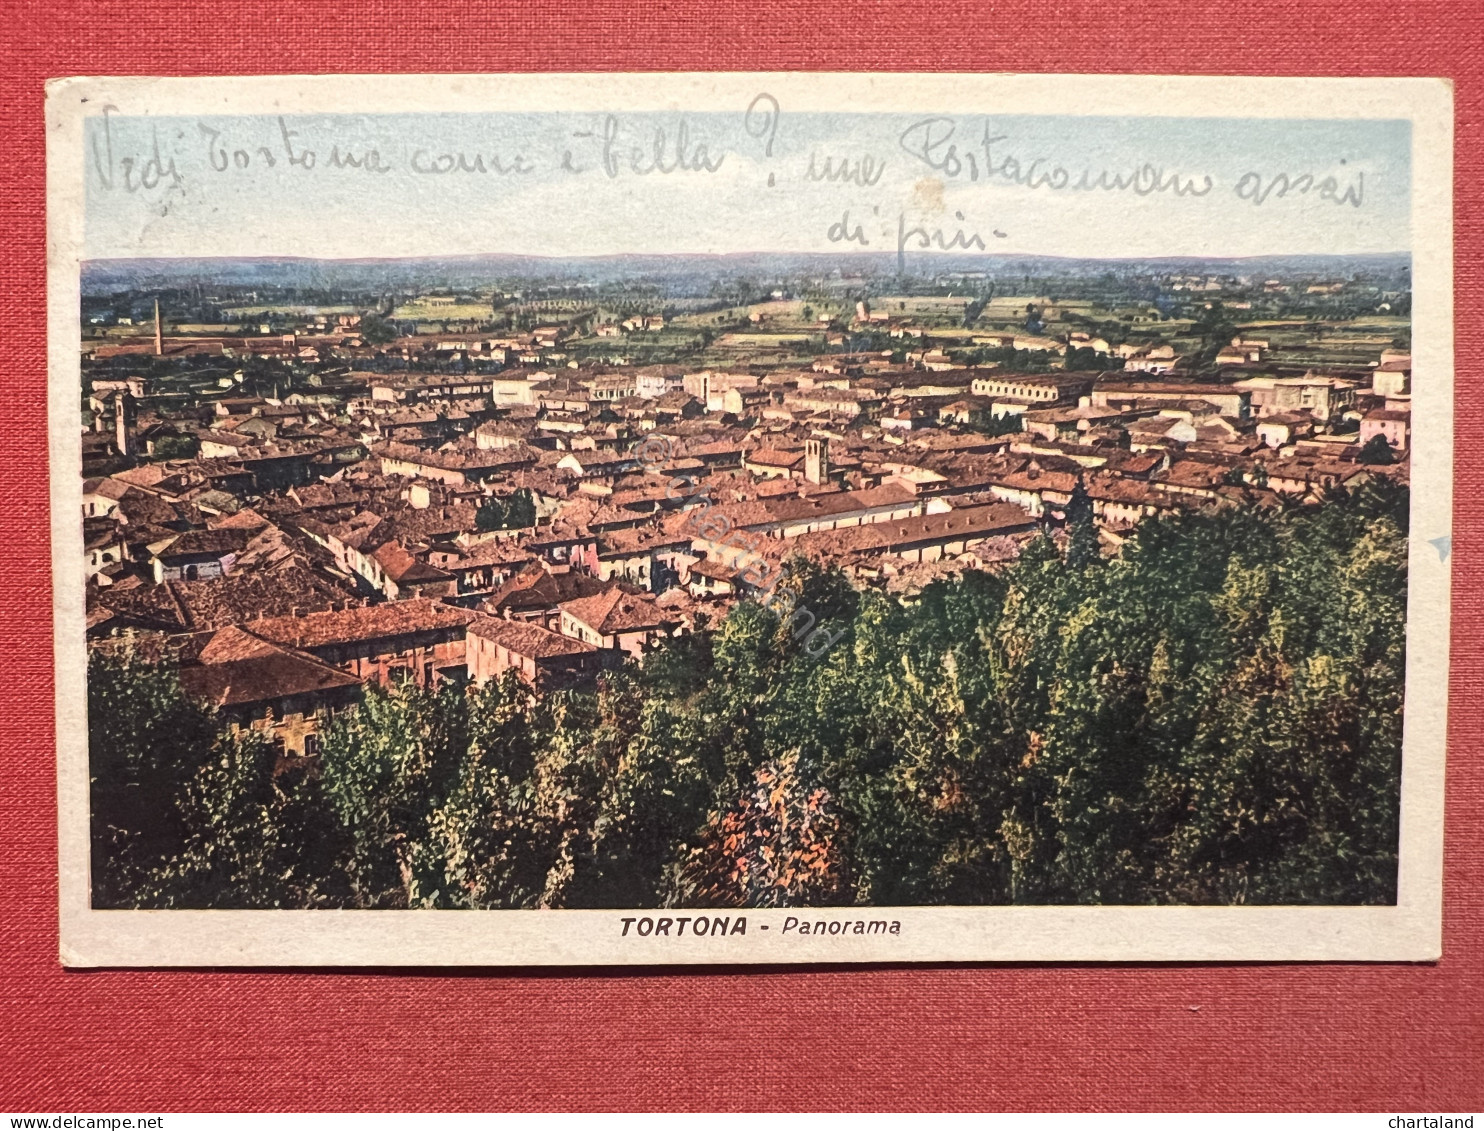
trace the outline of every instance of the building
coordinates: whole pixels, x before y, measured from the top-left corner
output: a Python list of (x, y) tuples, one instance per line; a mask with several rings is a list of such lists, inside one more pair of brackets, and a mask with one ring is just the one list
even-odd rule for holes
[(1172, 346), (1164, 343), (1145, 348), (1134, 353), (1126, 358), (1124, 366), (1125, 371), (1160, 375), (1180, 368), (1184, 359), (1176, 355)]
[(610, 402), (638, 396), (636, 375), (631, 372), (621, 372), (601, 374), (592, 379), (589, 386), (593, 400)]
[(651, 596), (615, 586), (595, 595), (566, 602), (559, 607), (561, 634), (600, 648), (624, 652), (636, 658), (641, 657), (649, 644), (658, 638), (675, 635), (682, 626), (681, 618), (659, 607)]
[(736, 567), (707, 559), (700, 559), (689, 564), (687, 574), (687, 589), (693, 596), (703, 597), (729, 596), (743, 588), (740, 572)]
[(806, 440), (804, 479), (811, 484), (821, 485), (829, 482), (831, 471), (829, 453), (829, 439), (822, 437), (811, 437)]
[(465, 630), (477, 614), (423, 597), (407, 600), (254, 620), (246, 626), (259, 638), (304, 652), (363, 681), (386, 685), (406, 679), (428, 689), (445, 680), (465, 677)]
[(389, 540), (373, 550), (365, 561), (369, 567), (366, 577), (392, 601), (421, 595), (432, 596), (453, 596), (457, 590), (457, 579), (452, 575), (420, 559), (411, 553), (398, 540)]
[(1408, 450), (1410, 438), (1410, 412), (1391, 409), (1377, 409), (1368, 413), (1361, 419), (1359, 441), (1363, 445), (1378, 435), (1383, 437), (1396, 452)]
[(1259, 417), (1303, 411), (1321, 423), (1328, 422), (1354, 407), (1356, 383), (1343, 378), (1307, 374), (1301, 377), (1285, 378), (1270, 376), (1258, 376), (1235, 382), (1232, 387), (1249, 392), (1252, 406)]
[(1080, 397), (1089, 395), (1093, 389), (1095, 378), (1089, 375), (1061, 375), (1053, 376), (998, 374), (993, 373), (972, 379), (971, 388), (972, 394), (1028, 405), (1041, 405), (1076, 404)]
[(743, 458), (743, 468), (750, 473), (762, 479), (781, 478), (789, 478), (796, 474), (804, 460), (804, 453), (796, 450), (786, 451), (771, 448), (761, 447), (749, 451)]
[(845, 554), (888, 554), (913, 562), (930, 562), (963, 554), (976, 544), (989, 538), (1033, 533), (1039, 529), (1039, 521), (1020, 506), (1007, 503), (994, 503), (909, 518), (804, 535), (795, 541), (801, 550), (826, 556)]
[(1379, 396), (1394, 397), (1409, 395), (1411, 386), (1411, 364), (1409, 359), (1384, 362), (1372, 374), (1372, 392)]
[(186, 694), (215, 708), (233, 732), (261, 733), (274, 745), (281, 760), (314, 757), (319, 753), (318, 731), (331, 713), (356, 703), (362, 686), (359, 679), (305, 653), (267, 641), (245, 627), (233, 626), (216, 631), (191, 663), (181, 665), (180, 684)]
[(209, 580), (227, 575), (249, 540), (248, 532), (241, 529), (189, 530), (154, 551), (152, 563), (155, 582)]
[(611, 586), (593, 576), (578, 572), (552, 573), (541, 561), (530, 565), (501, 585), (481, 606), (486, 613), (494, 616), (540, 623), (552, 629), (559, 623), (559, 607), (563, 603), (607, 591)]
[(571, 686), (596, 674), (602, 668), (602, 658), (597, 645), (552, 631), (532, 622), (479, 615), (470, 623), (467, 630), (466, 652), (470, 679), (478, 685), (500, 678), (506, 671), (513, 671), (536, 691), (547, 691)]
[(471, 445), (466, 437), (457, 447), (449, 446), (433, 451), (426, 451), (400, 443), (387, 443), (375, 449), (384, 474), (427, 479), (455, 486), (495, 479), (512, 472), (536, 466), (537, 456), (531, 449), (523, 447), (485, 448), (476, 441)]
[[(755, 417), (773, 403), (773, 395), (769, 390), (755, 389), (747, 390), (731, 387), (720, 394), (719, 410), (740, 417)], [(715, 398), (708, 398), (708, 408)]]
[(1172, 402), (1205, 401), (1223, 415), (1246, 421), (1251, 416), (1253, 404), (1253, 388), (1249, 382), (1230, 384), (1209, 384), (1193, 382), (1137, 382), (1104, 380), (1097, 383), (1091, 395), (1091, 405), (1098, 407), (1134, 408), (1143, 405), (1162, 405)]

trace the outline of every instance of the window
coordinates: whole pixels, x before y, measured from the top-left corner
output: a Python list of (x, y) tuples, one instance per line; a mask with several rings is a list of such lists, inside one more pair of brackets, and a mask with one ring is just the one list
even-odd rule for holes
[(320, 754), (320, 742), (317, 734), (311, 733), (305, 735), (303, 748), (304, 756), (309, 758), (316, 757)]

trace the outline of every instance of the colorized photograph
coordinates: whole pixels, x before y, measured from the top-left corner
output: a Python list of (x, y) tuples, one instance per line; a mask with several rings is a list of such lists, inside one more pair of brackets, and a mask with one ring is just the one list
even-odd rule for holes
[[(1410, 113), (1354, 117), (980, 110), (803, 109), (753, 76), (751, 97), (692, 110), (531, 104), (519, 110), (223, 112), (92, 104), (82, 108), (71, 339), (51, 346), (71, 396), (67, 479), (78, 560), (56, 580), (78, 615), (64, 654), (85, 667), (85, 701), (62, 705), (86, 732), (86, 906), (96, 911), (613, 912), (612, 941), (858, 934), (891, 946), (914, 908), (1397, 908), (1408, 697), (1409, 562), (1448, 559), (1447, 525), (1416, 530), (1412, 456), (1439, 427), (1413, 415), (1414, 125)], [(1452, 374), (1420, 367), (1417, 378), (1450, 399)]]

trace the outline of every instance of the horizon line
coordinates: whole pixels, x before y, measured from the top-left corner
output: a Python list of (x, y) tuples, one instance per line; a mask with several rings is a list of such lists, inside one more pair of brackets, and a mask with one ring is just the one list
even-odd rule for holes
[[(79, 259), (80, 265), (132, 263), (170, 263), (212, 261), (254, 263), (401, 263), (431, 260), (458, 260), (521, 259), (557, 262), (584, 260), (602, 261), (650, 258), (701, 259), (721, 260), (755, 257), (868, 258), (872, 257), (897, 258), (894, 251), (853, 249), (834, 251), (640, 252), (628, 252), (558, 255), (516, 252), (436, 253), (393, 256), (224, 255), (144, 256), (110, 256)], [(1063, 255), (1034, 252), (949, 252), (913, 249), (912, 255), (944, 259), (1044, 259), (1071, 262), (1115, 262), (1130, 263), (1178, 260), (1239, 262), (1287, 258), (1339, 259), (1412, 257), (1411, 250), (1360, 252), (1275, 252), (1252, 255), (1182, 254), (1129, 256), (1099, 255)]]
[[(718, 263), (746, 258), (812, 258), (816, 260), (895, 260), (897, 252), (868, 249), (830, 251), (628, 251), (583, 255), (548, 255), (511, 251), (458, 252), (454, 254), (380, 255), (110, 255), (79, 260), (80, 270), (117, 264), (182, 264), (189, 263), (244, 264), (341, 264), (365, 266), (443, 261), (447, 263), (476, 263), (494, 260), (532, 260), (538, 263), (620, 263), (637, 260), (706, 260)], [(1061, 263), (1213, 263), (1257, 263), (1264, 260), (1396, 260), (1413, 257), (1412, 251), (1274, 251), (1256, 255), (1180, 254), (1158, 255), (1057, 255), (1033, 251), (949, 252), (914, 248), (914, 257), (946, 261), (970, 261), (1049, 260)]]

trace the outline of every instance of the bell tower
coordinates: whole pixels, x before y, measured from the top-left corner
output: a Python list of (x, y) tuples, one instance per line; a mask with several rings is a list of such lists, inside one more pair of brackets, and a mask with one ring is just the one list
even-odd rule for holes
[(830, 477), (829, 442), (827, 438), (810, 437), (806, 440), (805, 457), (805, 478), (808, 483), (819, 485), (827, 483)]
[(125, 390), (118, 390), (114, 397), (114, 411), (115, 443), (119, 455), (129, 457), (135, 455), (133, 427), (135, 423), (135, 412), (129, 393)]

